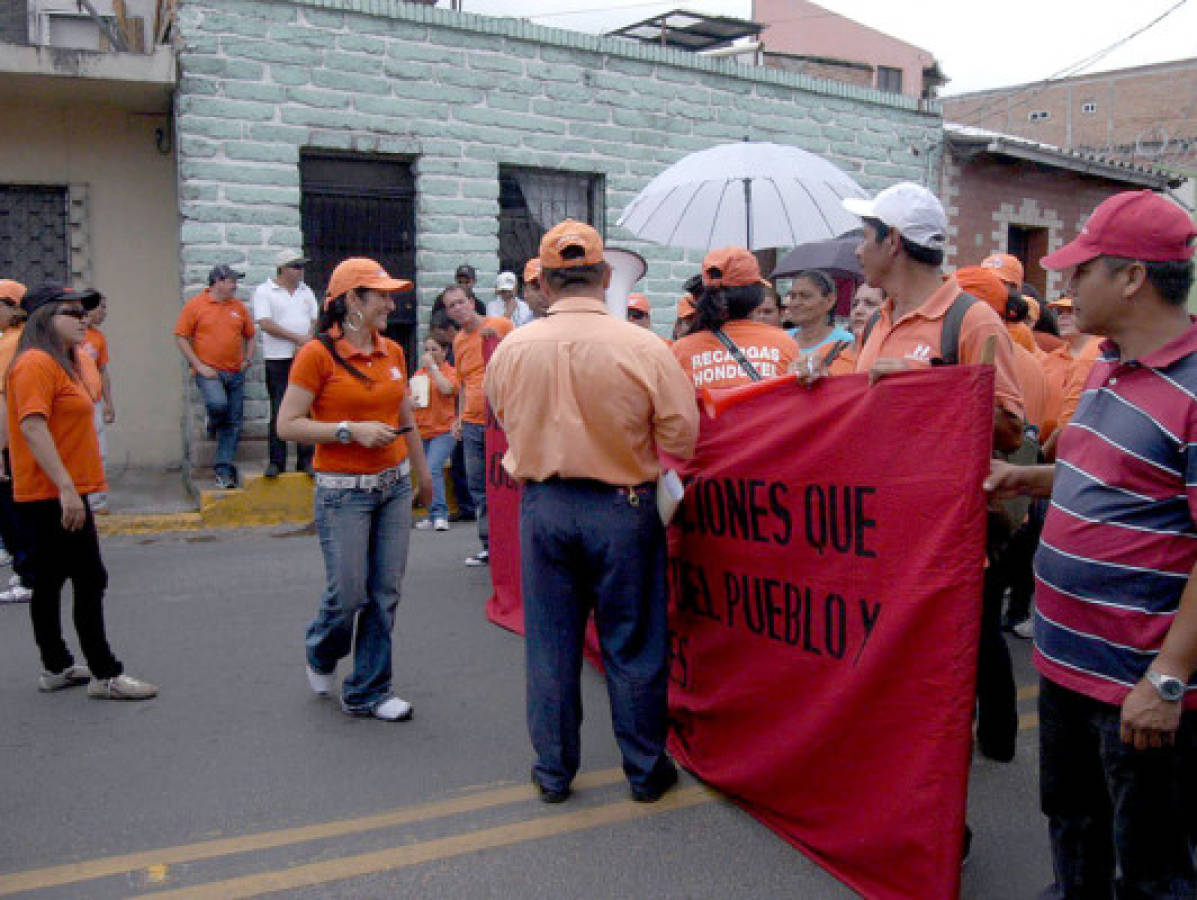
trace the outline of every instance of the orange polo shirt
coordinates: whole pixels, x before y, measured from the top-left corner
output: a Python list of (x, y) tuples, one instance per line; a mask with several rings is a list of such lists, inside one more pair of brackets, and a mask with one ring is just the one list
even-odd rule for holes
[(504, 317), (485, 317), (471, 335), (461, 328), (453, 340), (454, 360), (462, 391), (462, 422), (485, 426), (486, 420), (486, 399), (483, 386), (486, 369), (481, 332), (488, 327), (497, 332), (501, 339), (515, 331), (513, 323)]
[(1070, 421), (1075, 412), (1089, 375), (1100, 353), (1101, 339), (1091, 336), (1079, 352), (1072, 354), (1067, 343), (1058, 352), (1068, 357), (1069, 361), (1063, 387), (1063, 395), (1058, 426), (1061, 430)]
[(247, 309), (242, 302), (234, 298), (224, 301), (214, 300), (206, 290), (187, 301), (178, 317), (174, 334), (190, 341), (197, 357), (205, 364), (221, 371), (239, 372), (244, 356), (244, 340), (254, 337), (254, 325)]
[(1048, 409), (1052, 406), (1050, 385), (1041, 365), (1032, 352), (1020, 344), (1013, 344), (1013, 360), (1017, 383), (1023, 400), (1025, 421), (1039, 430), (1042, 439), (1047, 419)]
[(0, 395), (7, 393), (7, 375), (13, 361), (24, 325), (20, 323), (11, 327), (0, 336)]
[[(392, 341), (377, 334), (372, 350), (368, 353), (359, 350), (343, 338), (336, 339), (335, 348), (342, 359), (366, 376), (364, 383), (336, 362), (326, 347), (318, 340), (309, 341), (295, 355), (288, 382), (312, 393), (314, 397), (309, 414), (314, 421), (335, 423), (343, 421), (376, 421), (398, 427), (401, 404), (406, 393), (406, 364), (402, 349)], [(368, 448), (356, 443), (344, 444), (333, 442), (316, 444), (314, 466), (319, 471), (332, 473), (373, 474), (399, 465), (407, 456), (407, 442), (401, 435), (385, 447)]]
[[(56, 449), (79, 494), (83, 495), (107, 490), (97, 434), (94, 425), (94, 401), (85, 386), (71, 376), (48, 354), (41, 350), (31, 349), (22, 353), (13, 364), (9, 376), (8, 426), (14, 497), (17, 502), (27, 502), (58, 499), (58, 488), (37, 462), (20, 427), (22, 421), (33, 414), (45, 418)], [(80, 354), (85, 365), (91, 360)]]
[[(855, 373), (855, 365), (859, 350), (859, 343), (855, 343), (845, 348), (827, 365), (829, 375), (837, 376)], [(822, 358), (826, 365), (826, 357), (836, 345), (833, 344), (826, 348)]]
[(458, 377), (454, 368), (446, 362), (440, 366), (440, 373), (452, 383), (453, 391), (449, 394), (445, 394), (440, 391), (434, 378), (426, 367), (421, 367), (416, 374), (426, 375), (429, 379), (429, 406), (422, 408), (416, 408), (414, 412), (415, 420), (422, 439), (427, 440), (449, 432), (456, 415), (456, 397), (458, 386)]
[[(865, 345), (860, 348), (856, 363), (856, 372), (868, 372), (879, 358), (900, 358), (916, 367), (931, 366), (931, 359), (941, 356), (940, 340), (945, 314), (960, 292), (960, 287), (950, 278), (919, 306), (894, 323), (892, 298), (884, 301), (880, 308), (880, 317), (873, 328)], [(995, 336), (995, 404), (1023, 421), (1024, 407), (1015, 369), (1013, 344), (1004, 324), (995, 311), (986, 302), (976, 302), (968, 309), (961, 324), (958, 347), (959, 364), (981, 364), (987, 337)]]
[(502, 465), (516, 479), (542, 481), (553, 477), (591, 479), (618, 486), (633, 486), (656, 478), (659, 474), (658, 450), (685, 458), (692, 455), (697, 437), (698, 414), (693, 385), (661, 340), (650, 331), (611, 316), (602, 300), (567, 296), (554, 302), (546, 318), (523, 326), (499, 345), (485, 375), (485, 391), (495, 414), (506, 431), (509, 447)]
[(106, 337), (100, 330), (93, 326), (89, 326), (83, 343), (79, 347), (95, 361), (99, 369), (105, 368), (109, 362), (109, 356), (108, 343)]
[[(673, 354), (696, 388), (728, 387), (748, 384), (752, 380), (714, 333), (705, 330), (686, 335), (675, 342), (671, 348)], [(795, 341), (780, 328), (748, 319), (729, 321), (721, 328), (764, 379), (787, 373), (801, 353)]]

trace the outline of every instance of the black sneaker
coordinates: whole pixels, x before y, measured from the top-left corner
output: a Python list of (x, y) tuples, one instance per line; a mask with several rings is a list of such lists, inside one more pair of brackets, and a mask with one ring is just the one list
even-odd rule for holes
[(278, 477), (280, 473), (280, 467), (274, 463), (270, 463), (266, 468), (263, 476), (269, 479), (274, 479)]
[(236, 482), (234, 477), (225, 473), (217, 473), (215, 477), (215, 482), (217, 490), (228, 490), (236, 487)]
[(452, 522), (476, 521), (476, 514), (471, 511), (460, 511), (450, 514), (449, 521)]
[(640, 789), (632, 788), (631, 793), (632, 799), (637, 802), (647, 803), (656, 802), (666, 793), (677, 784), (679, 777), (676, 767), (670, 763), (667, 768), (662, 768), (649, 780), (649, 784), (645, 787)]
[(558, 804), (563, 802), (568, 799), (571, 794), (571, 790), (568, 786), (560, 790), (553, 790), (540, 783), (533, 774), (531, 780), (536, 787), (539, 793), (539, 797), (542, 802), (549, 804)]

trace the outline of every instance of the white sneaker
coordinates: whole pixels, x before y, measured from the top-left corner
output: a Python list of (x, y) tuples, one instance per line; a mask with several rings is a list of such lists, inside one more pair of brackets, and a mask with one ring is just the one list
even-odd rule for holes
[(5, 549), (0, 549), (0, 567), (2, 567), (10, 565), (12, 561), (12, 556)]
[(436, 518), (433, 523), (435, 531), (447, 531), (451, 529), (447, 518)]
[(1026, 640), (1032, 639), (1034, 631), (1033, 616), (1028, 618), (1014, 625), (1012, 629), (1012, 633), (1019, 638)]
[(418, 530), (430, 530), (433, 528), (433, 524), (432, 520), (426, 518), (417, 521), (414, 525), (414, 528)]
[(57, 673), (43, 672), (38, 681), (38, 690), (44, 692), (51, 692), (74, 686), (86, 684), (91, 680), (91, 671), (85, 666), (73, 665)]
[(93, 698), (117, 700), (134, 701), (149, 699), (155, 697), (158, 692), (157, 686), (123, 674), (113, 678), (105, 679), (93, 679), (88, 686), (88, 696)]
[(33, 593), (32, 590), (19, 583), (0, 593), (0, 604), (12, 604), (30, 602)]
[(8, 581), (8, 586), (11, 587), (21, 584), (21, 575), (13, 574)]
[(407, 721), (413, 717), (413, 705), (407, 701), (395, 696), (391, 696), (373, 709), (371, 715), (375, 718), (390, 722)]
[(483, 549), (473, 556), (469, 557), (464, 561), (464, 565), (471, 567), (487, 566), (489, 562), (489, 550)]
[(335, 672), (331, 673), (321, 673), (308, 665), (306, 669), (308, 681), (312, 691), (318, 695), (323, 696), (328, 696), (332, 691), (335, 684)]

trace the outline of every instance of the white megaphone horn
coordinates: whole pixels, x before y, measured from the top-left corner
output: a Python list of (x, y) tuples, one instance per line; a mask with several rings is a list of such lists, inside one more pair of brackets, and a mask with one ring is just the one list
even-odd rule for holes
[(626, 319), (628, 297), (634, 286), (647, 272), (647, 264), (643, 257), (633, 251), (623, 249), (606, 247), (604, 251), (604, 258), (612, 270), (611, 280), (605, 294), (605, 302), (612, 315), (622, 321)]

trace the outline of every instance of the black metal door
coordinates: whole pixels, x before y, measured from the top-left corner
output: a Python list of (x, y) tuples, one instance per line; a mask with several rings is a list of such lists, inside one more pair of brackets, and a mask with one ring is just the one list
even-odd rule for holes
[(30, 286), (49, 280), (67, 283), (70, 277), (68, 229), (68, 195), (66, 186), (0, 185), (0, 278), (11, 278)]
[[(301, 157), (301, 216), (305, 255), (311, 260), (304, 277), (321, 299), (332, 271), (343, 258), (362, 255), (377, 260), (391, 275), (415, 281), (415, 202), (414, 179), (410, 162), (382, 157), (322, 152), (303, 153)], [(403, 347), (410, 371), (416, 367), (417, 299), (414, 291), (396, 295), (396, 307), (388, 322), (387, 334)]]

